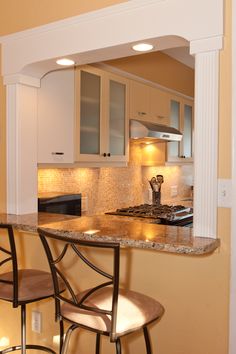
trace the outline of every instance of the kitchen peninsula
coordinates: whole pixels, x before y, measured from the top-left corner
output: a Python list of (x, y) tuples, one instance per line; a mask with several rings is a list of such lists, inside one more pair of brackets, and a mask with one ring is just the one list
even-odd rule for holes
[(220, 240), (206, 237), (192, 237), (192, 228), (161, 225), (155, 224), (138, 220), (134, 220), (134, 218), (107, 215), (87, 216), (80, 217), (64, 215), (44, 213), (35, 213), (26, 215), (0, 214), (0, 224), (8, 223), (18, 230), (35, 233), (39, 227), (52, 232), (59, 236), (84, 240), (119, 242), (121, 246), (125, 247), (146, 249), (177, 254), (182, 254), (199, 255), (210, 254), (220, 246)]

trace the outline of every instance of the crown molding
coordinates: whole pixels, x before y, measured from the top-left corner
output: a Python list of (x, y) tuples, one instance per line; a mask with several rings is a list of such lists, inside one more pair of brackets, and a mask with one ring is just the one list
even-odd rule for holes
[(223, 47), (223, 35), (219, 36), (218, 36), (196, 40), (190, 42), (190, 54), (193, 55), (197, 54), (198, 53), (212, 51), (217, 50), (221, 50)]
[(31, 76), (20, 74), (15, 74), (13, 75), (9, 75), (4, 77), (4, 84), (6, 85), (17, 84), (17, 83), (34, 87), (39, 88), (40, 86), (40, 79)]

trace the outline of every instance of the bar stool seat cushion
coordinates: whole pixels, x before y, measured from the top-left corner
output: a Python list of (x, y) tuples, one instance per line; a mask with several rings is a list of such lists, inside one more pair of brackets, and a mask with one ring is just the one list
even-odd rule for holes
[[(39, 270), (33, 269), (23, 269), (18, 271), (18, 289), (19, 295), (18, 293), (19, 302), (23, 302), (27, 303), (28, 301), (33, 302), (31, 301), (42, 299), (48, 297), (53, 296), (54, 292), (51, 273)], [(0, 283), (0, 299), (8, 301), (13, 301), (13, 284)], [(8, 272), (0, 275), (0, 279), (2, 280), (13, 281), (13, 272)]]
[[(116, 336), (118, 337), (143, 327), (144, 325), (149, 323), (162, 316), (164, 312), (164, 309), (162, 305), (154, 299), (142, 294), (132, 291), (120, 289), (118, 299), (117, 323), (116, 330)], [(111, 323), (110, 316), (105, 314), (98, 314), (87, 310), (81, 309), (72, 304), (64, 303), (61, 309), (61, 313), (64, 318), (74, 322), (102, 332), (109, 332), (111, 329)], [(83, 305), (95, 307), (101, 309), (111, 310), (112, 290), (109, 286), (98, 290), (89, 296), (83, 303)], [(86, 293), (86, 291), (76, 296), (79, 301)]]

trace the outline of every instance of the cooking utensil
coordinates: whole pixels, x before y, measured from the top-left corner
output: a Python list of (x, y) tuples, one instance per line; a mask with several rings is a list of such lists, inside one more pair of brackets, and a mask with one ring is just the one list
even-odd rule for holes
[(161, 186), (164, 181), (163, 175), (157, 175), (156, 178), (156, 182), (158, 187), (158, 191), (161, 191)]
[(158, 187), (156, 178), (154, 177), (152, 177), (150, 183), (152, 187), (152, 190), (156, 192), (157, 190), (158, 192)]

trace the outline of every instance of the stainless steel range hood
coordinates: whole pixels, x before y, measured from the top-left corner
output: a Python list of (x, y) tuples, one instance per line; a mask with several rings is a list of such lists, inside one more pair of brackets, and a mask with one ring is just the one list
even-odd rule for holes
[(141, 121), (133, 119), (131, 119), (130, 122), (130, 139), (134, 139), (138, 142), (142, 143), (143, 142), (160, 142), (177, 141), (181, 141), (182, 137), (182, 133), (176, 129), (172, 127), (160, 124), (157, 124), (145, 121)]

